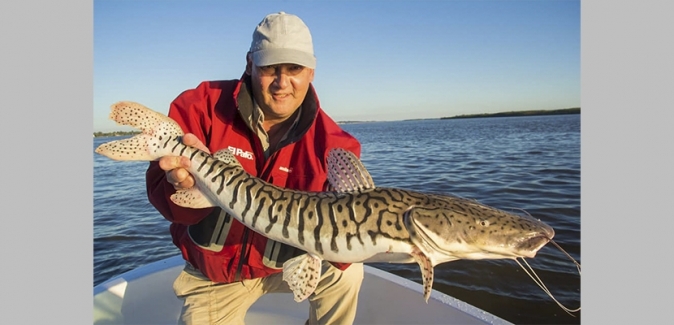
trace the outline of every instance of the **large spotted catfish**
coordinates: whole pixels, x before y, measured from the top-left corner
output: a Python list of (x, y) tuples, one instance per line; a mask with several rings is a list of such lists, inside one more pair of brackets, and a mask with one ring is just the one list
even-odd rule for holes
[(513, 259), (533, 256), (554, 237), (554, 230), (542, 222), (529, 217), (516, 215), (487, 206), (472, 200), (450, 196), (427, 194), (395, 188), (375, 187), (371, 177), (358, 158), (346, 150), (334, 149), (329, 152), (327, 160), (328, 179), (335, 191), (325, 192), (306, 192), (281, 188), (248, 174), (229, 150), (222, 150), (212, 154), (182, 144), (181, 137), (184, 133), (176, 122), (164, 115), (132, 102), (120, 102), (113, 105), (110, 118), (120, 124), (138, 128), (143, 132), (130, 138), (109, 142), (99, 146), (95, 152), (115, 160), (130, 161), (152, 161), (167, 155), (184, 156), (191, 160), (189, 171), (194, 177), (196, 185), (190, 189), (177, 191), (170, 199), (179, 206), (197, 208), (218, 206), (251, 229), (269, 238), (298, 248), (308, 252), (287, 261), (283, 266), (283, 277), (293, 292), (296, 301), (302, 301), (314, 291), (320, 277), (322, 260), (347, 263), (363, 262), (418, 263), (421, 270), (426, 302), (431, 294), (434, 265), (460, 259)]

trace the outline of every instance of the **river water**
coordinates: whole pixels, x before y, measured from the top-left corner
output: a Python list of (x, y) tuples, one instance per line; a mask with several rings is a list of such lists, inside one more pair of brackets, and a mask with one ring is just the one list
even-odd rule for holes
[[(402, 188), (419, 191), (454, 195), (475, 199), (484, 204), (515, 212), (521, 209), (555, 228), (555, 241), (580, 263), (580, 114), (568, 115), (353, 123), (341, 125), (344, 129), (359, 139), (362, 145), (361, 158), (377, 186)], [(115, 162), (92, 152), (94, 165), (94, 285), (132, 269), (180, 253), (172, 244), (168, 229), (169, 223), (158, 214), (146, 199), (144, 178), (147, 162)], [(567, 314), (512, 260), (454, 261), (436, 266), (434, 288), (517, 324), (580, 324), (580, 311), (573, 317)], [(580, 305), (580, 276), (574, 264), (559, 250), (548, 244), (532, 259), (527, 260), (557, 300), (567, 307), (576, 308)], [(416, 264), (377, 264), (373, 266), (421, 283), (419, 268)], [(93, 147), (116, 138), (94, 138)]]

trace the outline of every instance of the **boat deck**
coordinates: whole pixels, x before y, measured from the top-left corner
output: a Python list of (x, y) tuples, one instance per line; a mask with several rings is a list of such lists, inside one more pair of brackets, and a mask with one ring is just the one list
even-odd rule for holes
[[(372, 267), (365, 264), (365, 278), (360, 292), (358, 310), (354, 324), (495, 324), (502, 325), (511, 323), (457, 299), (434, 290), (428, 302), (423, 300), (423, 290), (420, 284)], [(130, 271), (94, 287), (94, 325), (115, 324), (176, 324), (182, 304), (173, 292), (172, 284), (185, 264), (179, 255)], [(294, 302), (292, 294), (266, 294), (252, 306), (245, 319), (247, 324), (304, 324), (307, 318), (309, 304), (306, 300), (300, 303)]]

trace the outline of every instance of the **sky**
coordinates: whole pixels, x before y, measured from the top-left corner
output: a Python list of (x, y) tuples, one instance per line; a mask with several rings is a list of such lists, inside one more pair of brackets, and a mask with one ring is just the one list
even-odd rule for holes
[(299, 16), (311, 30), (317, 62), (314, 84), (323, 109), (336, 121), (381, 121), (446, 117), (467, 114), (580, 107), (580, 0), (423, 1), (179, 1), (175, 0), (129, 1), (95, 0), (93, 8), (94, 83), (93, 100), (93, 125), (95, 133), (130, 129), (107, 119), (112, 103), (124, 100), (134, 101), (166, 114), (170, 104), (182, 91), (193, 88), (205, 80), (239, 79), (244, 72), (245, 60), (254, 28), (267, 14), (283, 11)]

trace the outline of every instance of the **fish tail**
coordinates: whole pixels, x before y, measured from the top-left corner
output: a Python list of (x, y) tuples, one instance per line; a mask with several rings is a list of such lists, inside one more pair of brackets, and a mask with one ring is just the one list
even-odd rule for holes
[(103, 144), (96, 148), (95, 152), (114, 160), (129, 161), (150, 161), (155, 160), (165, 155), (167, 146), (171, 143), (179, 142), (181, 137), (184, 133), (178, 124), (168, 117), (160, 113), (154, 111), (140, 104), (133, 102), (127, 102), (123, 101), (112, 105), (109, 117), (120, 125), (132, 126), (142, 132), (130, 138), (108, 142)]

